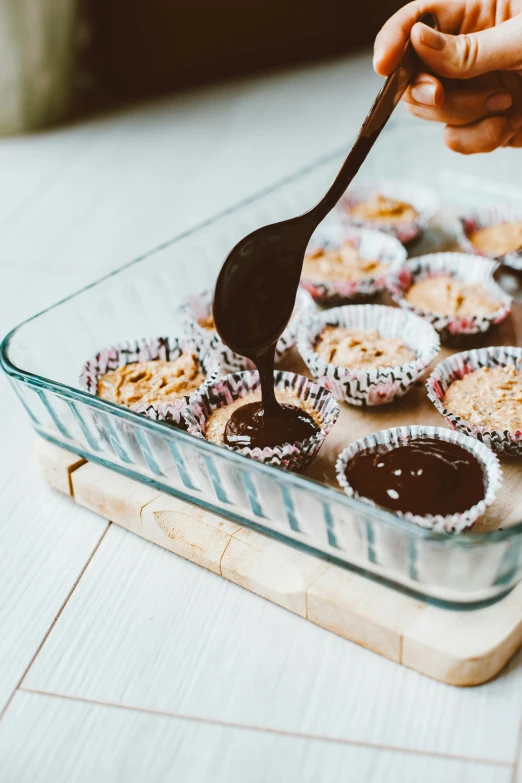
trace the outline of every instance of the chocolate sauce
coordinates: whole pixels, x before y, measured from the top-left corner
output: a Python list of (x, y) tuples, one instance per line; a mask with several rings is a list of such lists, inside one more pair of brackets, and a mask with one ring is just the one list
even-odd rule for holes
[[(218, 277), (213, 304), (213, 313), (216, 329), (223, 342), (235, 352), (252, 360), (260, 372), (263, 416), (250, 407), (235, 417), (242, 421), (242, 433), (248, 432), (251, 446), (261, 446), (276, 438), (278, 444), (295, 441), (294, 432), (302, 432), (303, 421), (301, 412), (292, 406), (280, 406), (275, 397), (273, 378), (275, 347), (291, 316), (294, 307), (305, 251), (313, 232), (341, 198), (365, 159), (407, 87), (419, 69), (419, 61), (412, 44), (408, 42), (401, 60), (380, 91), (342, 167), (329, 190), (316, 206), (302, 215), (257, 229), (239, 241), (229, 254)], [(434, 18), (428, 14), (420, 17), (420, 21), (434, 26)]]
[(299, 443), (319, 432), (319, 428), (309, 413), (296, 406), (286, 404), (280, 405), (286, 416), (282, 417), (266, 417), (261, 402), (251, 402), (240, 407), (235, 410), (226, 425), (224, 436), (224, 441), (227, 445), (238, 448), (247, 447), (273, 447), (289, 443)]
[(485, 497), (485, 479), (483, 467), (476, 457), (459, 445), (438, 439), (424, 438), (410, 441), (404, 445), (391, 447), (384, 445), (363, 452), (355, 456), (347, 465), (344, 475), (357, 494), (393, 511), (409, 512), (422, 516), (430, 514), (449, 515), (466, 511)]

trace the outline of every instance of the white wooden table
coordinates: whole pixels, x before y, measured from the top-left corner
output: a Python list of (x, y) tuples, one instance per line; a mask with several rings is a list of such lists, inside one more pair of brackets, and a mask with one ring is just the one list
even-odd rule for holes
[[(355, 781), (359, 783), (519, 783), (522, 712), (522, 655), (518, 655), (498, 680), (476, 689), (460, 690), (431, 681), (349, 643), (249, 593), (82, 510), (46, 487), (35, 475), (32, 430), (4, 377), (0, 379), (1, 430), (0, 447), (0, 776), (1, 783), (113, 783), (226, 781), (232, 783)], [(30, 137), (0, 141), (0, 333), (87, 282), (347, 141), (364, 114), (378, 85), (367, 54), (335, 63), (203, 89)]]

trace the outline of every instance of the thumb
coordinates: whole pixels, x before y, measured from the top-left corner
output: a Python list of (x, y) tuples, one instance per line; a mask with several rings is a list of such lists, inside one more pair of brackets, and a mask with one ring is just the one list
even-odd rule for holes
[(455, 35), (443, 34), (421, 23), (415, 24), (412, 29), (411, 38), (414, 48), (421, 59), (435, 74), (449, 78), (468, 79), (494, 70), (517, 70), (522, 68), (522, 15), (513, 18), (496, 26), (476, 33)]

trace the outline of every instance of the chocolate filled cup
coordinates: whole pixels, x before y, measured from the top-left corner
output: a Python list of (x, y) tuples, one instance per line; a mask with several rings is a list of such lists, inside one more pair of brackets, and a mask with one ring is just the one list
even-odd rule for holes
[(225, 435), (226, 426), (235, 410), (247, 404), (260, 401), (260, 383), (257, 371), (244, 371), (219, 378), (191, 396), (189, 403), (184, 413), (188, 432), (196, 437), (208, 440), (247, 457), (275, 466), (296, 472), (302, 472), (310, 465), (338, 417), (339, 408), (332, 395), (324, 388), (304, 377), (293, 373), (276, 371), (274, 377), (276, 396), (280, 402), (302, 408), (316, 424), (313, 435), (298, 442), (284, 443), (280, 445), (250, 448), (227, 445)]
[[(419, 425), (410, 427), (401, 427), (380, 431), (352, 443), (339, 456), (335, 465), (338, 482), (349, 497), (356, 497), (372, 505), (379, 505), (414, 524), (439, 532), (451, 533), (460, 532), (471, 526), (494, 501), (502, 483), (502, 473), (496, 456), (482, 443), (456, 432), (443, 428)], [(400, 508), (413, 508), (404, 511)]]

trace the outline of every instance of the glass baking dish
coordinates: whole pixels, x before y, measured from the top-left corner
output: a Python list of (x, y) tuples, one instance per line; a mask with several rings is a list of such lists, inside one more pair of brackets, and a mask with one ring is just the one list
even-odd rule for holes
[[(399, 589), (449, 608), (472, 608), (498, 599), (522, 579), (522, 521), (505, 530), (452, 536), (421, 529), (389, 513), (345, 496), (342, 492), (311, 479), (266, 466), (82, 392), (77, 383), (82, 362), (103, 347), (128, 339), (178, 333), (176, 308), (190, 293), (212, 285), (227, 252), (242, 236), (261, 225), (298, 214), (313, 205), (331, 181), (344, 156), (343, 149), (272, 188), (176, 238), (78, 292), (15, 328), (1, 344), (1, 363), (39, 435), (94, 462), (215, 511), (294, 546)], [(522, 199), (522, 190), (515, 185), (521, 152), (502, 150), (489, 156), (462, 158), (442, 148), (440, 128), (426, 128), (415, 123), (384, 133), (364, 167), (364, 176), (400, 177), (432, 184), (448, 208), (495, 200)], [(428, 230), (424, 245), (435, 248), (442, 242), (440, 232)]]

